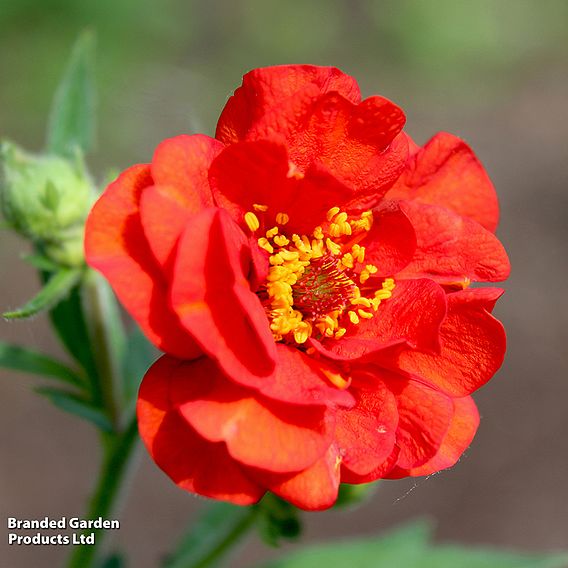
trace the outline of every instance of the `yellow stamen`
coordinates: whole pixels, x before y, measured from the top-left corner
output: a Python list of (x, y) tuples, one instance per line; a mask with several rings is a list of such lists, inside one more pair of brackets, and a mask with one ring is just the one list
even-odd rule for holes
[(253, 204), (253, 209), (256, 211), (261, 212), (265, 212), (268, 210), (268, 206), (267, 205), (257, 204)]
[(247, 212), (244, 216), (245, 223), (246, 223), (251, 232), (254, 232), (259, 229), (260, 225), (258, 218), (255, 213), (251, 212)]

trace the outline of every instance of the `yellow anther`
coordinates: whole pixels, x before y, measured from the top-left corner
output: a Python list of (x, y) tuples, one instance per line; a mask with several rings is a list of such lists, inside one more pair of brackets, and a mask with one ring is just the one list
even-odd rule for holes
[(284, 247), (290, 243), (289, 239), (287, 238), (283, 235), (276, 235), (273, 240), (276, 245), (280, 247)]
[(258, 218), (255, 213), (251, 212), (247, 212), (244, 216), (245, 223), (246, 223), (249, 229), (253, 232), (254, 232), (259, 229), (260, 225)]
[(374, 315), (361, 309), (358, 309), (357, 312), (360, 317), (364, 319), (371, 319), (373, 316)]
[(340, 373), (334, 372), (328, 369), (322, 369), (322, 372), (331, 383), (335, 386), (342, 390), (348, 387), (351, 383), (351, 378), (344, 378)]
[(340, 208), (338, 207), (332, 207), (327, 213), (326, 218), (329, 222), (330, 221), (334, 218), (336, 214), (340, 212)]
[(311, 335), (312, 331), (312, 327), (310, 323), (301, 321), (298, 325), (294, 331), (294, 340), (299, 344), (304, 344)]
[(358, 314), (353, 311), (348, 311), (348, 315), (351, 323), (355, 325), (358, 324), (360, 320)]
[(284, 260), (281, 255), (277, 253), (278, 254), (273, 255), (269, 257), (269, 263), (272, 265), (280, 265), (284, 263)]
[(330, 238), (326, 238), (326, 246), (329, 251), (334, 255), (339, 255), (341, 251), (341, 248), (337, 243), (333, 242)]
[(266, 237), (269, 239), (277, 235), (279, 230), (278, 227), (273, 227), (273, 228), (267, 231), (266, 232)]
[(276, 214), (276, 223), (280, 225), (286, 225), (289, 221), (289, 215), (285, 213), (281, 212), (280, 212)]
[(354, 263), (352, 254), (348, 253), (346, 253), (341, 259), (341, 264), (347, 268), (352, 268), (354, 267)]
[(343, 326), (336, 331), (336, 332), (334, 336), (335, 339), (339, 339), (344, 336), (347, 330)]
[(371, 305), (371, 300), (368, 298), (363, 297), (359, 297), (357, 298), (353, 298), (350, 303), (353, 305), (359, 306), (370, 307)]
[(273, 247), (265, 237), (262, 237), (258, 239), (258, 245), (265, 250), (271, 254), (275, 251), (274, 250)]
[(339, 213), (338, 213), (333, 220), (334, 222), (335, 223), (339, 225), (343, 224), (347, 219), (347, 213), (343, 212)]
[(321, 226), (319, 226), (315, 228), (313, 232), (313, 236), (317, 239), (323, 239), (324, 237), (324, 235), (323, 230)]
[(365, 267), (366, 270), (371, 274), (375, 274), (378, 272), (378, 268), (375, 266), (371, 264), (367, 264)]
[(392, 295), (392, 291), (387, 289), (382, 289), (375, 292), (375, 298), (379, 299), (380, 300), (385, 300), (391, 297)]
[(253, 204), (253, 209), (256, 211), (262, 212), (266, 212), (268, 210), (268, 206), (267, 205), (257, 204)]

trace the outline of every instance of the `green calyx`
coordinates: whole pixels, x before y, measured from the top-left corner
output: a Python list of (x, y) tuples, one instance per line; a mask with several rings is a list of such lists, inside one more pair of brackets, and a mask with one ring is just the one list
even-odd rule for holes
[(10, 142), (3, 142), (0, 146), (0, 160), (2, 167), (2, 176), (0, 184), (0, 203), (3, 214), (10, 227), (36, 244), (56, 263), (69, 266), (79, 266), (83, 261), (82, 243), (85, 219), (92, 203), (94, 194), (93, 185), (86, 171), (81, 155), (78, 152), (74, 160), (68, 160), (54, 155), (31, 155)]

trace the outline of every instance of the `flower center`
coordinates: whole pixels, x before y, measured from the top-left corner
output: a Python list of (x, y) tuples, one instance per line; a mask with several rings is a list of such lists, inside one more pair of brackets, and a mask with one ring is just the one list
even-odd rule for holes
[(263, 205), (254, 205), (255, 212), (247, 212), (244, 219), (251, 232), (261, 230), (265, 235), (257, 239), (259, 246), (269, 253), (269, 268), (267, 280), (258, 293), (265, 307), (274, 340), (303, 345), (311, 335), (318, 339), (329, 338), (339, 339), (347, 332), (348, 328), (374, 316), (381, 302), (389, 298), (395, 285), (391, 278), (385, 279), (379, 287), (366, 285), (367, 280), (379, 270), (374, 264), (364, 264), (365, 248), (358, 244), (372, 227), (373, 217), (371, 211), (364, 212), (357, 218), (350, 218), (336, 206), (328, 211), (325, 223), (315, 228), (311, 235), (287, 234), (283, 228), (289, 221), (287, 213), (277, 213), (276, 226), (265, 231), (263, 214), (268, 208)]

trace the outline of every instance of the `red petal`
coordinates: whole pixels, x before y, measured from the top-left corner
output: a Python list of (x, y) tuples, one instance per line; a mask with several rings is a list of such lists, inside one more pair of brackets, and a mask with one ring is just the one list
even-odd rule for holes
[(106, 189), (93, 208), (88, 218), (85, 233), (85, 252), (88, 263), (99, 271), (108, 279), (121, 302), (142, 328), (149, 339), (160, 349), (177, 356), (190, 359), (200, 355), (200, 350), (169, 307), (167, 283), (149, 247), (140, 222), (139, 205), (141, 195), (145, 189), (153, 184), (148, 165), (138, 165), (128, 169)]
[(397, 445), (400, 450), (397, 464), (400, 468), (411, 469), (422, 465), (431, 459), (438, 451), (448, 431), (454, 412), (453, 402), (451, 398), (416, 381), (397, 379), (386, 383), (396, 397), (399, 415), (399, 421), (397, 433)]
[(450, 284), (466, 280), (479, 281), (502, 281), (508, 277), (510, 269), (509, 261), (504, 248), (496, 237), (476, 222), (441, 207), (405, 201), (400, 203), (403, 210), (409, 217), (416, 232), (417, 246), (414, 258), (399, 276), (405, 277), (427, 276), (445, 284)]
[(341, 471), (341, 483), (358, 484), (367, 483), (384, 478), (391, 472), (396, 465), (400, 451), (399, 446), (395, 446), (390, 456), (374, 470), (364, 475), (357, 475), (342, 464)]
[(365, 262), (377, 266), (379, 270), (378, 274), (384, 276), (390, 276), (402, 270), (413, 258), (416, 248), (416, 236), (413, 226), (404, 212), (395, 204), (390, 205), (374, 211), (373, 225), (362, 243), (365, 247)]
[(180, 361), (166, 356), (156, 362), (147, 373), (142, 383), (137, 407), (139, 432), (150, 454), (157, 464), (177, 485), (186, 490), (217, 499), (221, 499), (241, 505), (249, 505), (258, 501), (266, 491), (246, 476), (238, 463), (230, 457), (224, 444), (207, 442), (199, 436), (181, 417), (170, 401), (170, 378), (180, 366)]
[(275, 217), (280, 212), (286, 213), (291, 217), (286, 227), (287, 232), (308, 233), (325, 220), (326, 212), (332, 207), (347, 200), (351, 194), (350, 190), (338, 182), (323, 169), (312, 168), (299, 178), (289, 174), (290, 164), (285, 147), (278, 143), (265, 141), (239, 143), (227, 147), (213, 163), (210, 172), (212, 186), (215, 199), (219, 206), (227, 210), (235, 221), (244, 227), (243, 218), (246, 211), (254, 211), (253, 204), (268, 205), (268, 211), (258, 216), (264, 220), (265, 230), (275, 226)]
[(287, 65), (256, 69), (244, 75), (242, 86), (237, 89), (226, 105), (220, 117), (217, 128), (216, 137), (226, 144), (244, 140), (257, 138), (255, 131), (262, 131), (266, 129), (265, 123), (279, 123), (283, 126), (290, 121), (294, 121), (301, 113), (302, 104), (311, 104), (314, 99), (328, 92), (337, 92), (354, 103), (360, 102), (360, 92), (356, 82), (353, 78), (332, 67), (322, 67), (310, 65)]
[(497, 226), (499, 215), (499, 207), (494, 187), (483, 167), (470, 148), (464, 141), (453, 135), (443, 132), (434, 136), (424, 147), (414, 154), (405, 171), (388, 194), (389, 198), (395, 199), (414, 200), (424, 203), (446, 207), (461, 215), (477, 221), (488, 230), (494, 232)]
[(452, 293), (448, 295), (448, 314), (440, 329), (441, 350), (438, 354), (407, 350), (400, 353), (398, 363), (401, 369), (420, 377), (453, 396), (465, 396), (479, 388), (491, 378), (502, 364), (506, 348), (506, 336), (502, 324), (489, 313), (503, 290), (495, 288), (481, 288)]
[(310, 342), (320, 353), (333, 359), (356, 359), (369, 356), (377, 352), (403, 342), (413, 346), (436, 350), (439, 346), (438, 337), (440, 327), (446, 314), (446, 295), (442, 288), (432, 280), (425, 279), (401, 280), (396, 282), (392, 297), (381, 303), (373, 318), (361, 320), (359, 324), (350, 326), (347, 333), (339, 340), (325, 340), (321, 343), (314, 341)]
[(179, 239), (191, 218), (196, 214), (192, 210), (192, 202), (187, 197), (187, 193), (175, 186), (165, 186), (150, 186), (143, 192), (140, 202), (140, 213), (142, 225), (149, 245), (157, 261), (165, 271), (169, 271), (174, 261)]
[(259, 475), (270, 491), (303, 510), (314, 511), (324, 510), (332, 506), (337, 499), (340, 477), (340, 460), (337, 448), (332, 444), (323, 457), (310, 467), (291, 477)]
[(152, 163), (152, 177), (156, 185), (173, 186), (184, 194), (186, 205), (193, 214), (213, 205), (213, 200), (208, 180), (208, 171), (212, 161), (224, 147), (219, 141), (204, 135), (197, 134), (195, 135), (182, 135), (162, 141), (155, 150)]
[(282, 473), (302, 470), (312, 465), (324, 454), (331, 441), (334, 424), (333, 416), (323, 406), (305, 407), (271, 401), (250, 390), (238, 386), (224, 376), (210, 359), (202, 358), (177, 369), (173, 381), (171, 397), (185, 419), (202, 437), (211, 442), (225, 442), (230, 455), (239, 462), (255, 468)]
[(365, 475), (375, 470), (388, 459), (393, 452), (398, 421), (398, 413), (395, 397), (379, 378), (375, 378), (371, 387), (351, 389), (356, 398), (356, 407), (347, 410), (339, 409), (337, 415), (336, 438), (342, 457), (342, 464), (356, 475)]
[(338, 405), (350, 407), (355, 403), (351, 394), (346, 390), (341, 390), (330, 385), (322, 370), (330, 367), (330, 365), (312, 359), (297, 349), (283, 344), (277, 344), (277, 369), (274, 378), (268, 380), (264, 377), (244, 376), (234, 377), (233, 380), (241, 385), (253, 388), (269, 398), (279, 401), (302, 405), (316, 405), (333, 406)]
[(250, 380), (260, 377), (267, 379), (275, 373), (276, 349), (264, 310), (258, 298), (250, 289), (247, 277), (250, 271), (250, 250), (245, 236), (223, 210), (209, 209), (194, 216), (181, 238), (178, 249), (171, 294), (173, 307), (187, 330), (192, 333), (203, 349), (214, 358), (228, 375), (236, 378), (249, 376)]
[(454, 413), (449, 429), (438, 451), (433, 458), (421, 466), (407, 470), (396, 468), (389, 474), (390, 479), (408, 476), (421, 476), (428, 475), (455, 465), (463, 453), (471, 444), (479, 424), (479, 414), (476, 405), (471, 397), (453, 399)]

